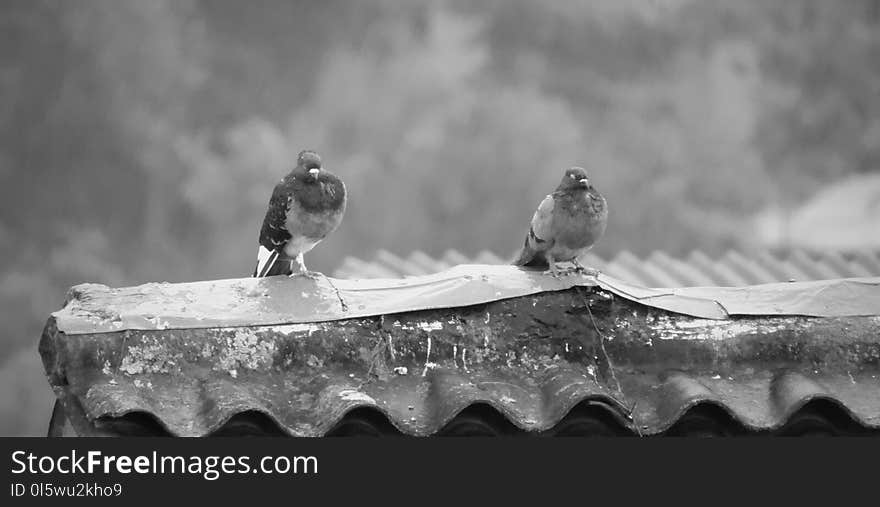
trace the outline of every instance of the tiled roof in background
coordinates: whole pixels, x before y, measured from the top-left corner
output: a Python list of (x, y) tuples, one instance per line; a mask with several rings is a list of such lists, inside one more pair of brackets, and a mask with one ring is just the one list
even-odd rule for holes
[[(696, 249), (684, 258), (677, 258), (658, 250), (643, 258), (625, 250), (606, 260), (590, 252), (581, 258), (582, 263), (618, 279), (649, 287), (726, 286), (741, 286), (786, 281), (801, 281), (856, 277), (880, 276), (880, 251), (867, 250), (844, 252), (811, 252), (803, 250), (756, 251), (747, 253), (731, 250), (714, 258)], [(507, 264), (513, 257), (504, 258), (489, 251), (483, 251), (473, 257), (469, 257), (451, 248), (438, 259), (420, 251), (414, 251), (404, 258), (382, 249), (377, 251), (372, 259), (364, 260), (354, 257), (346, 257), (341, 266), (334, 271), (333, 276), (339, 278), (395, 278), (435, 273), (459, 264)]]

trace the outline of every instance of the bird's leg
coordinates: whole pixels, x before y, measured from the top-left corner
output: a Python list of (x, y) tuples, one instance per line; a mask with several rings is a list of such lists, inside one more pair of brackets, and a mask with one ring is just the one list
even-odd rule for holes
[(308, 272), (304, 262), (304, 258), (302, 253), (299, 253), (295, 258), (293, 262), (296, 264), (296, 269), (292, 270), (291, 277), (304, 275)]
[(551, 254), (547, 253), (546, 258), (548, 262), (548, 270), (544, 273), (550, 275), (553, 277), (559, 279), (560, 275), (559, 271), (556, 266), (554, 257)]
[(304, 261), (304, 257), (303, 253), (299, 253), (295, 258), (294, 261), (296, 265), (296, 270), (293, 271), (290, 276), (293, 277), (298, 276), (302, 276), (313, 279), (317, 279), (324, 275), (320, 274), (322, 273), (309, 271), (306, 267)]

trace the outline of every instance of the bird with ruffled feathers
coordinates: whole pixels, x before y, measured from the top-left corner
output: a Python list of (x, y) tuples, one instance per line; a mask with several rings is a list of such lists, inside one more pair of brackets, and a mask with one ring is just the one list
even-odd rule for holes
[(341, 222), (346, 208), (347, 200), (345, 184), (337, 177), (323, 168), (321, 157), (313, 150), (304, 150), (298, 154), (296, 166), (274, 188), (260, 232), (257, 263), (253, 277), (263, 277), (284, 274), (294, 276), (300, 275), (314, 277), (318, 274), (307, 271), (304, 261), (304, 254), (308, 252), (337, 228)]
[(558, 277), (560, 273), (556, 266), (556, 262), (571, 262), (577, 271), (597, 275), (597, 270), (584, 268), (577, 259), (593, 246), (605, 232), (608, 216), (608, 207), (605, 199), (592, 184), (585, 170), (579, 167), (572, 167), (566, 171), (557, 189), (542, 201), (533, 217), (520, 254), (513, 264), (525, 267), (546, 268), (551, 276)]

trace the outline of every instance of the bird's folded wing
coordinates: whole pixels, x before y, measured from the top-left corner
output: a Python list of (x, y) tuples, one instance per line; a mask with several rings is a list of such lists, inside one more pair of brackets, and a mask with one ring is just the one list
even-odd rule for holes
[(551, 243), (555, 236), (552, 230), (554, 203), (554, 199), (552, 195), (548, 195), (541, 203), (533, 216), (531, 221), (530, 240), (531, 246), (538, 250), (542, 250), (542, 246), (549, 246), (548, 243)]

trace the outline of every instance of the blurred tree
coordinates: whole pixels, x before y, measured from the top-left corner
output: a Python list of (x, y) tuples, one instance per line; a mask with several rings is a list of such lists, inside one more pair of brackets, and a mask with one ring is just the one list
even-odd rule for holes
[(880, 171), (880, 36), (880, 0), (859, 0), (832, 4), (813, 0), (758, 5), (755, 15), (765, 12), (768, 26), (760, 40), (764, 51), (766, 71), (784, 91), (771, 97), (770, 109), (755, 138), (758, 147), (782, 188), (781, 194), (786, 204), (799, 202), (814, 192), (817, 187), (839, 179), (852, 172)]

